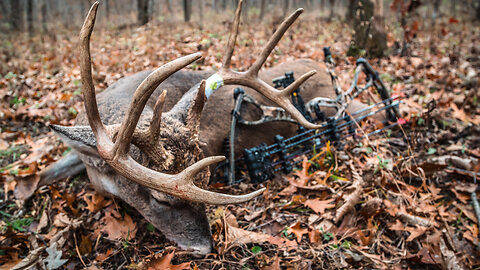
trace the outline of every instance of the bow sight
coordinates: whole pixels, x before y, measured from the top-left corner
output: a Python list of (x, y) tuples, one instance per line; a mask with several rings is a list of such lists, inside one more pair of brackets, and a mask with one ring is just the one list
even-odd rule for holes
[[(275, 135), (275, 143), (271, 145), (262, 144), (255, 147), (244, 150), (241, 158), (235, 159), (234, 151), (235, 135), (235, 128), (237, 124), (250, 125), (256, 125), (273, 121), (284, 121), (296, 123), (282, 108), (264, 105), (245, 93), (242, 88), (235, 88), (234, 93), (235, 105), (232, 114), (230, 136), (224, 140), (224, 150), (228, 159), (216, 166), (211, 182), (221, 182), (227, 184), (234, 184), (245, 180), (244, 176), (236, 181), (235, 175), (248, 175), (253, 183), (260, 183), (274, 177), (276, 172), (281, 171), (287, 173), (291, 172), (295, 164), (295, 158), (302, 155), (307, 155), (326, 145), (328, 141), (336, 143), (350, 136), (357, 138), (374, 135), (405, 122), (402, 118), (397, 120), (399, 102), (398, 97), (391, 97), (379, 75), (365, 59), (361, 58), (356, 61), (356, 67), (353, 81), (349, 89), (343, 91), (339, 86), (338, 78), (334, 71), (335, 66), (329, 47), (324, 47), (325, 61), (336, 95), (335, 99), (320, 97), (315, 98), (305, 104), (300, 93), (300, 87), (291, 94), (292, 103), (303, 115), (309, 121), (315, 123), (323, 123), (320, 128), (308, 130), (299, 125), (296, 136), (285, 138), (279, 135)], [(345, 111), (351, 100), (370, 87), (374, 88), (383, 100), (351, 114)], [(383, 128), (367, 132), (358, 124), (363, 120), (380, 112), (386, 112), (387, 120), (382, 121)], [(241, 105), (249, 103), (260, 109), (262, 114), (259, 120), (249, 121), (242, 118), (240, 111)], [(286, 88), (295, 81), (293, 72), (288, 72), (283, 76), (273, 79), (274, 87), (278, 89)], [(336, 109), (334, 116), (326, 118), (325, 112), (320, 108), (329, 107)], [(359, 75), (363, 72), (366, 76), (366, 84), (362, 87), (357, 86)], [(359, 127), (362, 131), (362, 135), (356, 134)]]

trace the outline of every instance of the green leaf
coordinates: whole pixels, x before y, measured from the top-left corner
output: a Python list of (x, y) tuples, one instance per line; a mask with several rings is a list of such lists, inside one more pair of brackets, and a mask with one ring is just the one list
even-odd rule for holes
[(68, 154), (72, 149), (73, 148), (69, 147), (62, 153), (62, 156), (64, 156)]
[(70, 107), (68, 110), (68, 112), (74, 116), (75, 116), (79, 113), (78, 112), (74, 107)]
[(263, 249), (259, 246), (253, 246), (251, 249), (251, 250), (253, 254), (257, 254), (261, 252), (262, 250)]
[(333, 239), (333, 234), (331, 232), (327, 232), (323, 234), (323, 237), (324, 241), (331, 241), (329, 240)]
[(150, 223), (146, 226), (147, 231), (152, 232), (156, 231), (155, 230), (155, 227)]
[(351, 245), (351, 242), (349, 241), (344, 241), (341, 245), (342, 248), (346, 249), (350, 249)]
[(9, 218), (13, 217), (13, 215), (12, 215), (1, 210), (0, 209), (0, 214), (1, 214)]
[(17, 76), (16, 74), (12, 72), (8, 72), (4, 77), (6, 79), (16, 78)]
[(429, 154), (427, 155), (431, 155), (436, 153), (438, 151), (434, 148), (429, 148), (427, 153)]

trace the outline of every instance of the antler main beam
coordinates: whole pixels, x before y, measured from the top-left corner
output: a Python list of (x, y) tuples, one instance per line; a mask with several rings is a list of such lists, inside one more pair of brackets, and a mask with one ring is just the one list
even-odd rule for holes
[[(172, 74), (200, 58), (201, 53), (191, 54), (174, 60), (160, 67), (150, 74), (139, 86), (135, 92), (133, 99), (120, 127), (115, 142), (111, 140), (101, 120), (97, 105), (91, 69), (90, 40), (95, 21), (98, 4), (96, 1), (91, 8), (80, 33), (80, 65), (85, 104), (88, 120), (97, 140), (97, 148), (101, 157), (121, 175), (142, 185), (171, 195), (183, 199), (196, 202), (214, 204), (231, 204), (245, 202), (263, 193), (264, 188), (248, 194), (240, 196), (217, 193), (202, 189), (194, 185), (194, 178), (201, 171), (218, 162), (223, 161), (226, 157), (219, 156), (204, 158), (177, 174), (172, 175), (161, 173), (143, 166), (135, 161), (129, 154), (129, 147), (139, 119), (144, 108), (149, 98), (158, 85)], [(154, 115), (152, 121), (152, 126), (160, 125), (161, 111), (166, 93), (164, 92), (160, 97), (154, 109)], [(201, 83), (201, 87), (205, 88), (205, 83)]]
[(286, 19), (282, 23), (267, 43), (253, 65), (245, 72), (234, 72), (230, 67), (232, 57), (239, 29), (242, 5), (242, 0), (240, 0), (236, 11), (231, 33), (227, 45), (222, 63), (222, 68), (215, 74), (221, 78), (222, 82), (219, 86), (223, 85), (241, 85), (249, 87), (259, 92), (272, 101), (287, 111), (296, 120), (303, 126), (310, 129), (319, 128), (320, 126), (309, 122), (305, 118), (295, 107), (290, 100), (290, 94), (294, 91), (310, 77), (317, 73), (315, 69), (303, 75), (284, 90), (278, 90), (258, 78), (258, 73), (268, 57), (288, 29), (295, 21), (303, 11), (303, 9), (298, 9)]

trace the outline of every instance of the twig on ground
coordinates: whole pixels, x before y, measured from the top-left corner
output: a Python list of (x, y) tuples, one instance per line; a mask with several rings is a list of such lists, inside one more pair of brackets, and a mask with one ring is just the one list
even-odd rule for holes
[(477, 192), (472, 192), (471, 195), (471, 199), (473, 203), (474, 210), (477, 218), (477, 227), (480, 223), (480, 205), (477, 198), (476, 193)]

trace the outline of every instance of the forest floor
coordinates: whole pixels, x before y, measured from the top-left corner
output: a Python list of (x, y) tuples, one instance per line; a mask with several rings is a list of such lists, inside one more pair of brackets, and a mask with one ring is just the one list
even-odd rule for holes
[[(215, 253), (199, 258), (186, 251), (178, 250), (136, 211), (123, 202), (96, 194), (84, 174), (49, 186), (38, 187), (38, 172), (69, 151), (48, 128), (49, 124), (72, 125), (77, 114), (83, 107), (77, 55), (77, 32), (63, 30), (55, 35), (33, 36), (2, 36), (0, 60), (0, 175), (2, 184), (0, 202), (0, 269), (8, 269), (16, 265), (20, 270), (32, 265), (37, 268), (142, 269), (283, 269), (393, 268), (400, 269), (480, 269), (479, 213), (474, 210), (472, 194), (480, 195), (477, 180), (480, 176), (480, 98), (478, 72), (480, 68), (480, 28), (478, 22), (462, 21), (447, 17), (439, 19), (436, 26), (420, 27), (410, 45), (410, 56), (391, 55), (371, 62), (393, 93), (404, 96), (401, 111), (407, 123), (375, 137), (343, 141), (342, 147), (326, 146), (316, 157), (304, 160), (290, 175), (281, 175), (261, 185), (243, 184), (223, 188), (221, 192), (242, 193), (264, 186), (268, 189), (262, 196), (242, 205), (208, 206), (208, 215), (216, 248)], [(92, 39), (92, 56), (94, 60), (94, 77), (97, 89), (104, 89), (122, 77), (155, 67), (185, 54), (200, 51), (205, 57), (187, 68), (198, 70), (219, 67), (230, 24), (226, 21), (217, 25), (209, 25), (200, 30), (195, 25), (153, 23), (140, 28), (119, 30), (108, 28), (96, 29)], [(338, 22), (328, 22), (306, 16), (294, 24), (267, 61), (266, 67), (297, 58), (307, 58), (323, 62), (323, 46), (331, 46), (338, 74), (345, 89), (351, 81), (355, 59), (346, 55), (352, 32), (348, 26)], [(242, 24), (233, 60), (233, 67), (244, 70), (254, 62), (254, 56), (272, 33), (273, 23)], [(397, 26), (390, 29), (388, 39), (390, 47), (402, 39), (402, 29)]]

